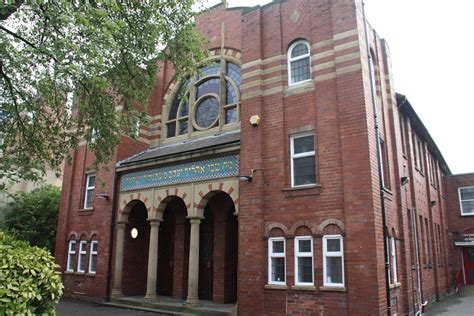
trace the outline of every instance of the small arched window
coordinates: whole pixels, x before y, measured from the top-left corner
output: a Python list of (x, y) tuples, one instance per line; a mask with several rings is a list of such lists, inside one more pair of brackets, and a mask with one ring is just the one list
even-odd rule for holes
[(202, 68), (197, 76), (182, 83), (175, 95), (170, 105), (166, 125), (167, 130), (166, 137), (170, 138), (181, 135), (189, 134), (198, 131), (202, 131), (237, 123), (240, 121), (239, 115), (240, 97), (240, 87), (241, 81), (240, 66), (227, 60), (217, 60), (208, 64)]
[(298, 40), (291, 45), (288, 50), (288, 81), (290, 86), (294, 84), (303, 82), (307, 81), (311, 79), (311, 68), (310, 51), (310, 47), (308, 42), (304, 40)]

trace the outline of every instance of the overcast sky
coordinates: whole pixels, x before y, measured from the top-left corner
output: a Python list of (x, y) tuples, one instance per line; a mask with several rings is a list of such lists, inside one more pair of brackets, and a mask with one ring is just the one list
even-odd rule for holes
[[(365, 0), (367, 19), (381, 37), (386, 39), (390, 47), (395, 86), (396, 91), (407, 96), (410, 102), (437, 144), (453, 173), (463, 173), (474, 172), (474, 96), (470, 96), (474, 89), (474, 17), (474, 0)], [(228, 0), (229, 6), (250, 6), (269, 3), (269, 0)], [(208, 0), (209, 5), (218, 4), (220, 0)]]

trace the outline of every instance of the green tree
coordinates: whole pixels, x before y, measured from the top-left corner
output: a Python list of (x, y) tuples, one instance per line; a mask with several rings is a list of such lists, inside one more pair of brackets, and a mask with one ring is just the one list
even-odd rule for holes
[(29, 193), (22, 192), (13, 196), (13, 201), (6, 206), (4, 222), (4, 229), (13, 234), (19, 239), (28, 241), (31, 245), (46, 248), (52, 253), (54, 253), (57, 220), (59, 208), (61, 192), (59, 188), (51, 185), (48, 185), (43, 187), (36, 189)]
[(0, 120), (0, 136), (4, 139), (0, 149), (3, 155), (0, 161), (0, 178), (16, 179), (21, 178), (35, 180), (48, 168), (56, 168), (64, 159), (70, 148), (76, 147), (81, 139), (87, 140), (95, 153), (97, 164), (105, 162), (118, 144), (123, 133), (133, 136), (137, 120), (145, 120), (144, 107), (155, 83), (158, 61), (167, 59), (174, 63), (177, 76), (196, 72), (197, 65), (206, 56), (202, 49), (202, 37), (194, 30), (196, 0), (134, 1), (86, 0), (7, 0), (0, 3)]
[(0, 315), (56, 315), (55, 307), (62, 293), (62, 285), (60, 276), (55, 272), (58, 267), (54, 262), (54, 259), (47, 250), (31, 246), (26, 242), (17, 240), (1, 231), (0, 232)]

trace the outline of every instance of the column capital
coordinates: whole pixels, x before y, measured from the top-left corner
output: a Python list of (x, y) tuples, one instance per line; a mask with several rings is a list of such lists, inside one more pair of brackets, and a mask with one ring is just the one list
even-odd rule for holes
[(205, 218), (201, 216), (188, 216), (185, 218), (189, 219), (191, 224), (200, 224), (201, 220)]
[(128, 224), (128, 222), (126, 221), (119, 221), (118, 223), (117, 221), (117, 225), (116, 223), (117, 228), (125, 228), (126, 224)]
[(163, 220), (161, 219), (147, 219), (148, 223), (149, 221), (150, 226), (159, 226), (162, 221), (163, 223)]

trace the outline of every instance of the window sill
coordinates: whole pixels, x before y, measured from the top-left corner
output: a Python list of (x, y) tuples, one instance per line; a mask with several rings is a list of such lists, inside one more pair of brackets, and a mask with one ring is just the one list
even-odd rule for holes
[(295, 83), (289, 86), (284, 89), (284, 97), (289, 96), (310, 91), (313, 91), (315, 87), (315, 83), (313, 79), (312, 79), (301, 82)]
[(81, 216), (86, 215), (91, 215), (93, 213), (94, 209), (93, 208), (90, 208), (86, 209), (82, 209), (78, 210), (78, 214)]
[(285, 198), (297, 197), (302, 196), (319, 195), (321, 192), (322, 185), (320, 184), (311, 184), (313, 185), (299, 186), (297, 187), (283, 188), (282, 191), (284, 194)]
[(74, 273), (74, 271), (64, 271), (64, 274), (67, 275), (73, 275)]
[(292, 291), (293, 290), (302, 291), (315, 291), (316, 289), (316, 287), (312, 285), (293, 285), (295, 286), (291, 286)]
[(263, 287), (266, 289), (282, 290), (286, 290), (288, 287), (286, 285), (272, 284), (267, 284)]
[(466, 214), (461, 213), (461, 217), (472, 216), (474, 216), (474, 213)]
[(401, 287), (401, 283), (398, 282), (394, 284), (390, 284), (390, 289), (398, 288)]
[(321, 291), (332, 292), (346, 292), (347, 290), (347, 288), (346, 287), (330, 286), (323, 286), (319, 287), (320, 292)]
[(86, 273), (86, 276), (91, 277), (95, 277), (96, 275), (96, 273)]
[(87, 274), (84, 272), (75, 272), (72, 274), (77, 275), (84, 276)]

